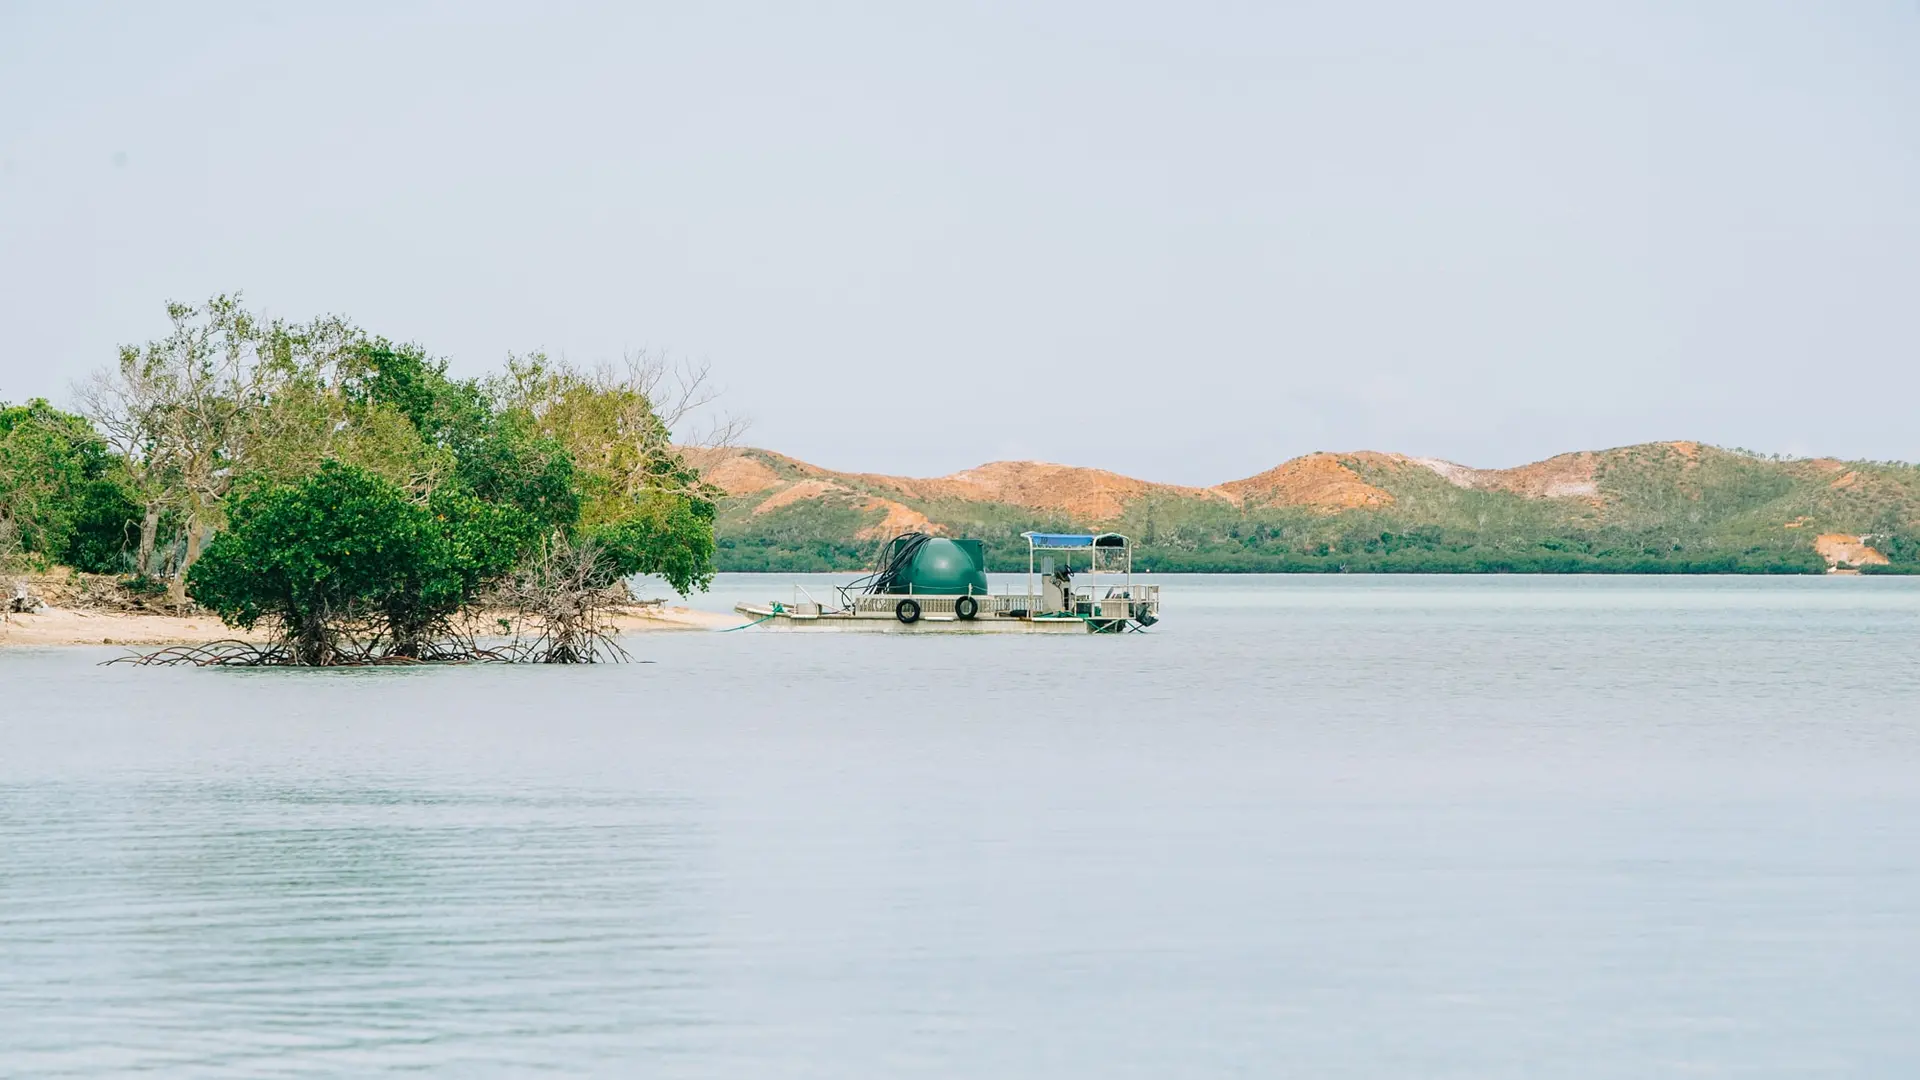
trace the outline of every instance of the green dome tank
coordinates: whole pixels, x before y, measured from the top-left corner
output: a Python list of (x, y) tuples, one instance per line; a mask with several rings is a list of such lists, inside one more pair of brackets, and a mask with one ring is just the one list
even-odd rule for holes
[(980, 540), (962, 540), (934, 537), (927, 540), (916, 553), (911, 566), (899, 577), (897, 589), (918, 594), (947, 595), (985, 595), (989, 592), (984, 566), (984, 555)]

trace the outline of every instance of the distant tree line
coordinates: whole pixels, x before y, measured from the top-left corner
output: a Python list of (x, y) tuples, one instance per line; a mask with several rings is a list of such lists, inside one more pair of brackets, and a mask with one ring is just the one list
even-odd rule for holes
[[(1827, 563), (1793, 532), (1761, 537), (1728, 537), (1707, 530), (1608, 528), (1551, 531), (1531, 521), (1472, 528), (1398, 522), (1379, 514), (1328, 515), (1286, 510), (1245, 515), (1230, 510), (1216, 520), (1196, 515), (1184, 521), (1127, 520), (1108, 525), (1136, 539), (1136, 569), (1161, 572), (1376, 573), (1812, 574), (1824, 572)], [(720, 530), (717, 560), (728, 571), (843, 571), (872, 563), (879, 541), (855, 538), (871, 522), (853, 506), (811, 499), (767, 513), (742, 516)], [(1024, 571), (1029, 553), (1021, 531), (1090, 531), (1101, 527), (1062, 519), (1013, 516), (973, 522), (958, 531), (983, 539), (990, 568), (1004, 572)], [(1888, 543), (1893, 573), (1902, 565), (1920, 566), (1920, 543)]]

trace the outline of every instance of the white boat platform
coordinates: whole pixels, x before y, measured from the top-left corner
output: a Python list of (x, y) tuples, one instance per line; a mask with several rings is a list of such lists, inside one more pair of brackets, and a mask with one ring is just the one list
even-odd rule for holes
[[(826, 604), (797, 584), (791, 600), (736, 604), (735, 611), (754, 620), (746, 625), (778, 630), (912, 633), (1122, 633), (1142, 631), (1159, 621), (1159, 586), (1133, 581), (1130, 540), (1118, 534), (1022, 534), (1029, 543), (1029, 567), (1024, 590), (989, 593), (978, 541), (935, 538), (923, 533), (906, 533), (891, 540), (883, 551), (881, 569), (847, 586), (834, 588), (838, 603)], [(1083, 552), (1089, 584), (1075, 585), (1070, 556)], [(933, 552), (934, 571), (926, 578), (913, 575), (923, 550)], [(937, 588), (922, 588), (930, 578)]]
[[(913, 596), (922, 613), (911, 622), (902, 621), (895, 612), (897, 601), (908, 597), (859, 597), (863, 600), (892, 600), (883, 610), (821, 610), (820, 605), (805, 601), (736, 604), (735, 611), (756, 621), (752, 624), (762, 629), (779, 630), (902, 633), (1054, 633), (1085, 634), (1092, 628), (1087, 618), (1065, 613), (1014, 616), (981, 614), (964, 620), (953, 611), (953, 597)], [(1025, 600), (1023, 596), (1006, 597), (975, 597), (976, 601)]]

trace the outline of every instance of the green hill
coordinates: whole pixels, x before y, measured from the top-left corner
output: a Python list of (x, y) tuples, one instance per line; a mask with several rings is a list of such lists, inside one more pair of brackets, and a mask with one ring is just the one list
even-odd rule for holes
[(707, 475), (727, 492), (716, 529), (722, 570), (845, 570), (866, 566), (885, 537), (912, 527), (985, 540), (994, 567), (1025, 565), (1024, 530), (1115, 530), (1139, 541), (1137, 566), (1166, 571), (1333, 572), (1810, 573), (1857, 569), (1872, 573), (1920, 572), (1920, 467), (1899, 463), (1777, 458), (1677, 441), (1569, 454), (1510, 470), (1478, 470), (1442, 461), (1373, 452), (1306, 455), (1251, 477), (1206, 488), (1154, 484), (1095, 469), (1005, 461), (933, 480), (834, 472), (760, 449), (731, 450), (708, 458)]

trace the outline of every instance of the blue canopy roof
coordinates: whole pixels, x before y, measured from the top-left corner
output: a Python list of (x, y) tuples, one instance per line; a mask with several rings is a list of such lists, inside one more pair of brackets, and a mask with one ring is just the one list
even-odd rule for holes
[(1116, 533), (1104, 533), (1097, 536), (1089, 534), (1059, 534), (1032, 532), (1022, 533), (1033, 548), (1072, 548), (1113, 547), (1124, 546), (1126, 542), (1125, 538)]

